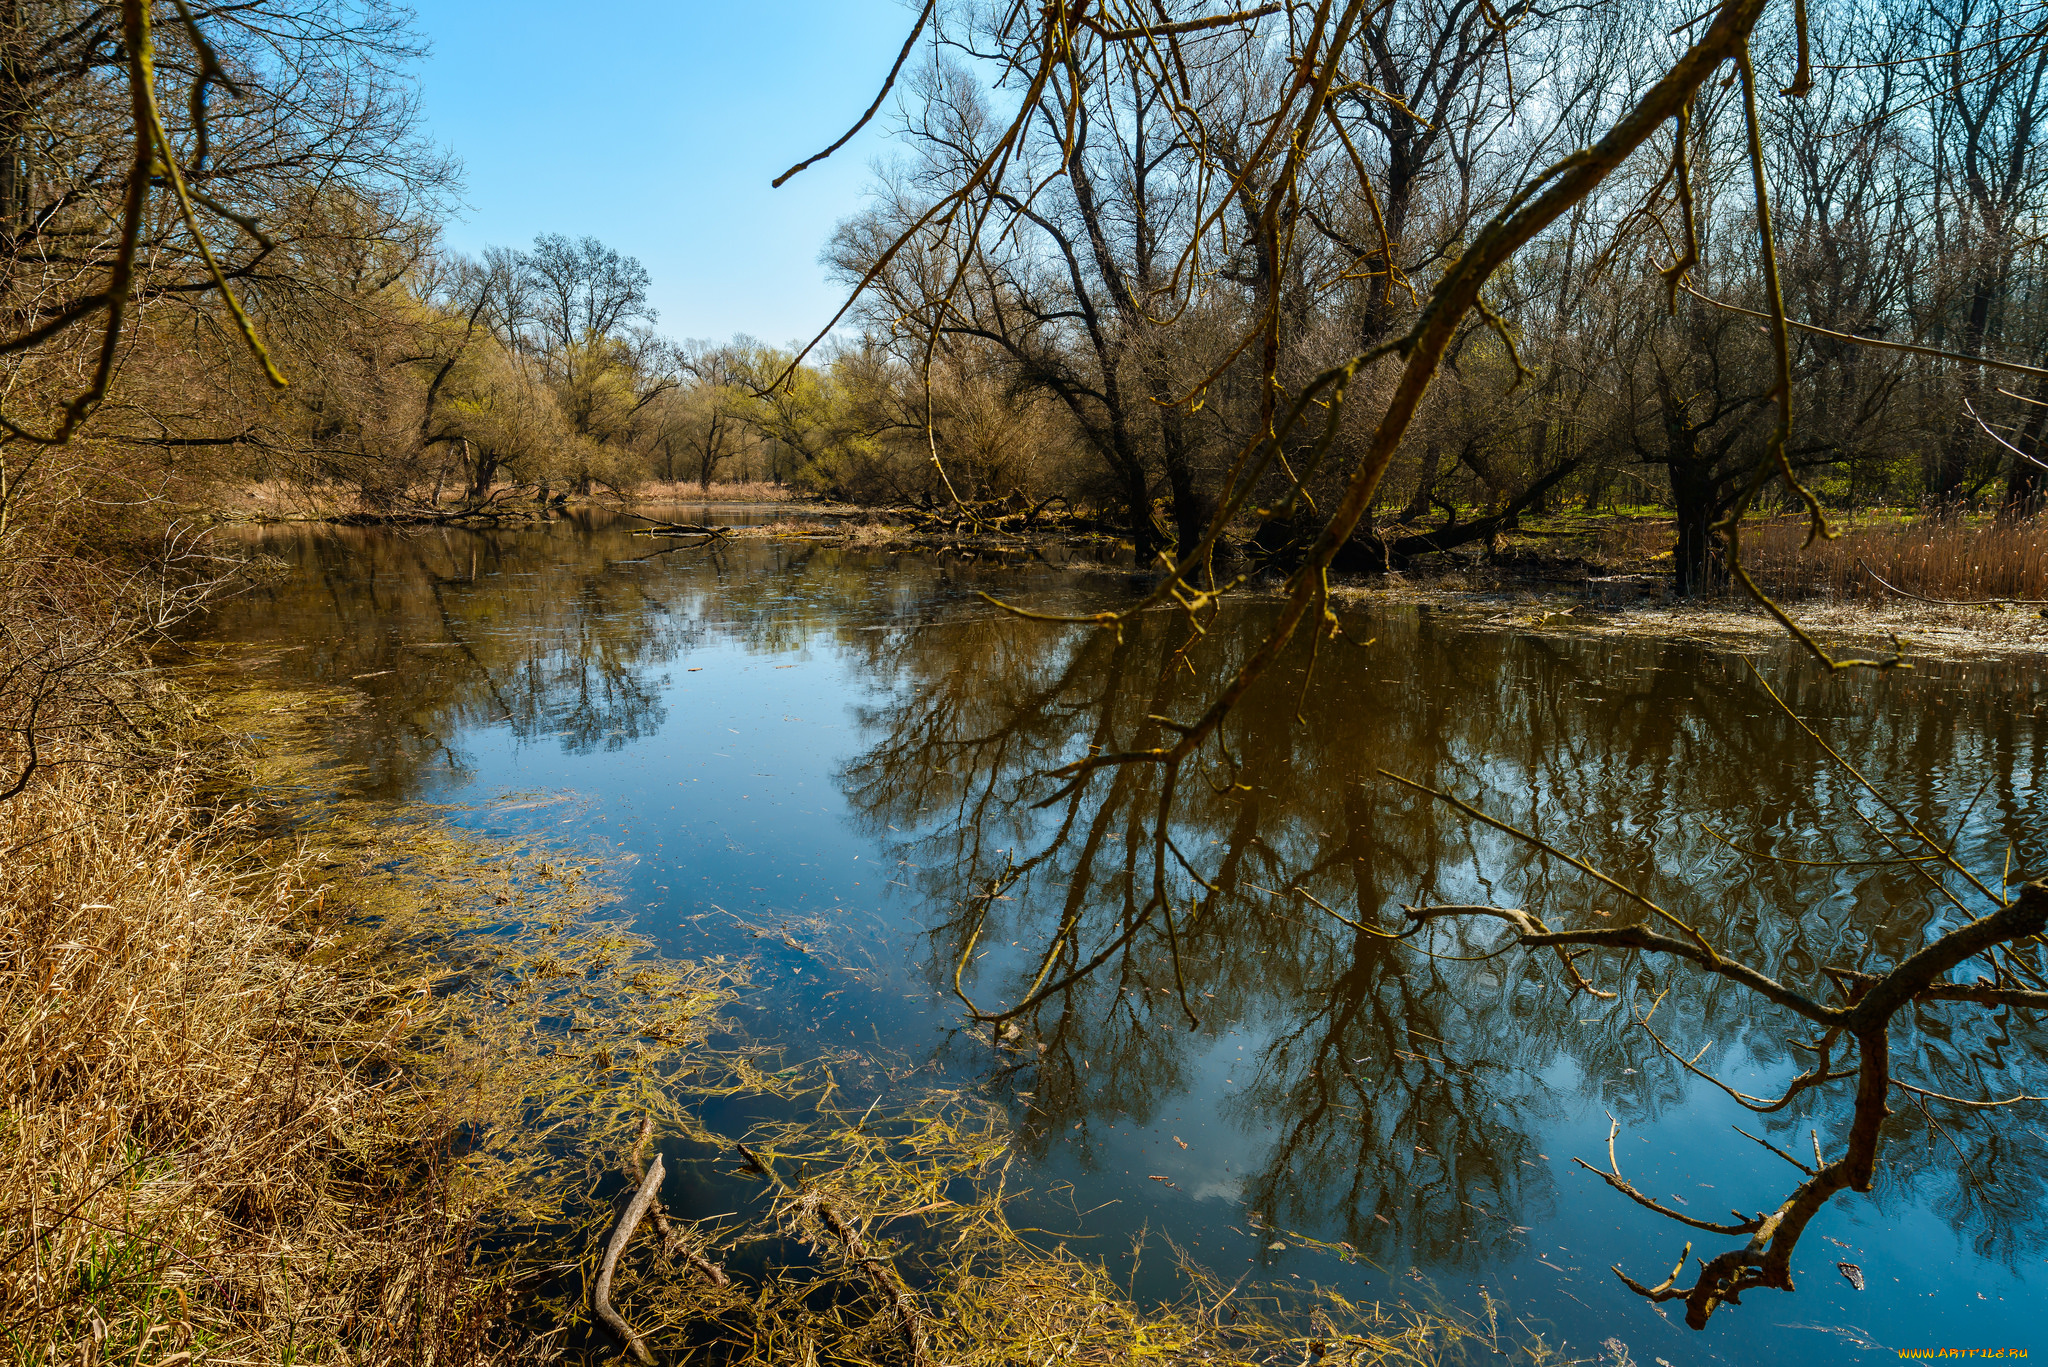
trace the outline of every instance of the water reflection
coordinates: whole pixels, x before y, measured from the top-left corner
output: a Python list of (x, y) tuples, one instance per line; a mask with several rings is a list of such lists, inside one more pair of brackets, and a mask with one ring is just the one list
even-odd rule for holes
[[(821, 991), (816, 964), (793, 969), (758, 1028), (795, 1048), (829, 1035), (937, 1056), (1014, 1098), (1020, 1153), (1043, 1187), (1071, 1175), (1093, 1232), (1156, 1219), (1209, 1254), (1235, 1220), (1347, 1243), (1372, 1262), (1492, 1285), (1536, 1269), (1601, 1322), (1634, 1325), (1653, 1312), (1609, 1298), (1608, 1262), (1668, 1264), (1679, 1239), (1564, 1161), (1596, 1153), (1609, 1111), (1622, 1122), (1624, 1169), (1708, 1217), (1776, 1203), (1792, 1171), (1724, 1128), (1731, 1118), (1790, 1150), (1840, 1127), (1831, 1105), (1747, 1120), (1650, 1047), (1631, 1019), (1656, 1001), (1663, 1036), (1748, 1091), (1763, 1092), (1804, 1065), (1794, 1022), (1725, 984), (1612, 955), (1583, 965), (1618, 1001), (1572, 995), (1554, 960), (1499, 949), (1497, 930), (1443, 926), (1421, 941), (1387, 942), (1405, 901), (1532, 905), (1555, 923), (1615, 923), (1635, 915), (1622, 899), (1379, 779), (1384, 768), (1452, 792), (1560, 843), (1689, 915), (1727, 951), (1784, 978), (1895, 961), (1939, 922), (1942, 902), (1910, 866), (1815, 867), (1884, 854), (1863, 822), (1877, 813), (1763, 697), (1739, 658), (1681, 642), (1540, 637), (1409, 610), (1360, 616), (1307, 679), (1303, 653), (1242, 704), (1226, 730), (1230, 756), (1186, 773), (1163, 846), (1157, 771), (1120, 768), (1061, 798), (1047, 772), (1090, 751), (1149, 747), (1200, 695), (1193, 671), (1227, 669), (1259, 640), (1266, 609), (1238, 608), (1192, 647), (1172, 613), (1149, 614), (1121, 636), (1001, 618), (976, 588), (1073, 611), (1127, 595), (1123, 577), (1019, 574), (765, 540), (656, 557), (618, 521), (576, 517), (496, 532), (270, 529), (261, 544), (289, 569), (218, 613), (209, 635), (264, 644), (280, 669), (362, 689), (370, 703), (336, 738), (369, 792), (399, 798), (558, 783), (597, 793), (608, 834), (639, 853), (628, 900), (682, 949), (760, 952), (758, 941), (717, 942), (706, 908), (840, 914), (890, 897), (894, 986), (865, 995)], [(1951, 831), (1972, 868), (2041, 870), (2042, 671), (2034, 664), (1927, 665), (1910, 675), (1824, 679), (1773, 646), (1759, 666), (1917, 819)], [(1938, 1217), (1987, 1262), (1960, 1264), (1912, 1296), (1971, 1297), (1998, 1264), (2019, 1275), (2040, 1235), (2048, 1157), (2038, 1114), (1959, 1115), (1937, 1108), (1895, 1117), (1873, 1231)], [(2047, 1091), (2041, 1033), (2024, 1017), (1928, 1008), (1894, 1042), (1939, 1091)], [(1800, 1311), (1925, 1328), (1933, 1312), (1856, 1301), (1808, 1276)], [(965, 1030), (959, 991), (988, 1010), (1055, 988), (997, 1044)], [(1240, 1231), (1230, 1256), (1289, 1263)]]
[[(1241, 704), (1226, 733), (1241, 770), (1224, 765), (1182, 787), (1168, 843), (1149, 838), (1161, 811), (1156, 768), (1125, 766), (1040, 811), (1059, 786), (1047, 773), (1087, 751), (1138, 751), (1158, 744), (1193, 675), (1179, 663), (1186, 627), (1166, 612), (1116, 638), (982, 623), (876, 648), (867, 664), (889, 679), (888, 702), (862, 715), (877, 740), (845, 771), (846, 792), (874, 835), (916, 828), (892, 852), (920, 872), (940, 986), (973, 946), (960, 986), (982, 1008), (1023, 1001), (1099, 962), (1029, 1012), (1027, 1136), (1041, 1149), (1093, 1115), (1151, 1120), (1220, 1025), (1258, 1019), (1270, 1030), (1261, 1056), (1239, 1075), (1228, 1113), (1272, 1140), (1245, 1198), (1275, 1221), (1314, 1226), (1338, 1215), (1345, 1240), (1385, 1260), (1418, 1248), (1435, 1263), (1480, 1263), (1553, 1197), (1534, 1148), (1549, 1092), (1535, 1080), (1567, 1060), (1626, 1126), (1688, 1103), (1695, 1085), (1630, 1023), (1658, 1000), (1660, 1029), (1732, 1075), (1774, 1075), (1804, 1066), (1798, 1024), (1723, 981), (1609, 954), (1585, 970), (1623, 996), (1611, 1004), (1574, 994), (1554, 962), (1521, 953), (1481, 926), (1397, 945), (1362, 928), (1402, 929), (1401, 902), (1528, 905), (1567, 925), (1642, 913), (1517, 842), (1392, 789), (1382, 768), (1458, 793), (1561, 844), (1688, 916), (1721, 949), (1780, 978), (1809, 982), (1821, 965), (1888, 966), (1923, 942), (1944, 904), (1911, 866), (1820, 868), (1756, 857), (1732, 847), (1806, 861), (1866, 861), (1888, 853), (1864, 825), (1873, 813), (1734, 661), (1685, 644), (1548, 642), (1401, 616), (1372, 621), (1373, 643), (1303, 679), (1307, 659)], [(2038, 867), (2036, 677), (2014, 672), (1986, 715), (1949, 705), (1954, 681), (1939, 669), (1916, 681), (1794, 679), (1793, 705), (1819, 717), (1921, 824), (1948, 829), (1968, 805), (1959, 852), (1979, 869)], [(1986, 1255), (2007, 1259), (2039, 1228), (2043, 1138), (2017, 1116), (1992, 1121), (1920, 1113), (1895, 1120), (1892, 1181), (1910, 1183), (1924, 1167), (1952, 1188), (1940, 1204)], [(1899, 1056), (1923, 1061), (1916, 1081), (1969, 1095), (2041, 1089), (2044, 1038), (1997, 1015), (1928, 1008)], [(1262, 635), (1256, 609), (1209, 632), (1197, 666), (1229, 670)], [(1845, 1105), (1791, 1108), (1765, 1122), (1780, 1135), (1841, 1128)], [(1176, 916), (1142, 912), (1162, 875)]]
[[(659, 731), (669, 720), (664, 671), (681, 655), (717, 639), (742, 638), (750, 649), (776, 653), (804, 647), (820, 632), (855, 631), (861, 625), (931, 621), (950, 575), (915, 562), (892, 568), (894, 582), (878, 585), (872, 564), (853, 562), (830, 548), (787, 542), (751, 541), (647, 560), (664, 543), (631, 535), (635, 522), (599, 514), (573, 513), (533, 526), (483, 530), (273, 526), (251, 535), (252, 549), (280, 564), (282, 571), (216, 610), (205, 635), (292, 651), (296, 677), (359, 685), (374, 703), (344, 736), (345, 760), (364, 769), (376, 796), (406, 796), (422, 771), (468, 772), (459, 744), (466, 734), (501, 723), (521, 742), (559, 742), (569, 752), (618, 751)], [(718, 520), (736, 526), (773, 516), (724, 509)]]

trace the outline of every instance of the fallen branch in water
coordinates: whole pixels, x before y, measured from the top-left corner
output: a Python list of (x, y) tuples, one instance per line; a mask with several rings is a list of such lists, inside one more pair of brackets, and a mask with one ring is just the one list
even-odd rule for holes
[(699, 535), (714, 537), (728, 537), (733, 529), (729, 527), (687, 523), (658, 523), (647, 527), (633, 529), (631, 534), (636, 536)]
[(820, 1196), (799, 1194), (762, 1159), (740, 1142), (733, 1146), (749, 1165), (772, 1183), (794, 1208), (815, 1210), (827, 1230), (840, 1241), (846, 1257), (859, 1268), (898, 1317), (903, 1339), (913, 1367), (931, 1367), (932, 1360), (921, 1314), (912, 1292), (903, 1282), (888, 1259), (870, 1252), (856, 1227)]
[[(713, 1285), (721, 1287), (729, 1285), (729, 1278), (720, 1266), (687, 1245), (684, 1235), (672, 1226), (664, 1205), (657, 1197), (651, 1206), (652, 1219), (661, 1241), (661, 1251), (666, 1256), (679, 1251), (691, 1267)], [(643, 1118), (625, 1170), (628, 1181), (637, 1185), (645, 1180), (647, 1170), (643, 1163), (642, 1154), (652, 1134), (653, 1124), (651, 1118)]]
[(617, 1263), (655, 1198), (664, 1176), (662, 1157), (657, 1152), (649, 1166), (638, 1190), (620, 1218), (606, 1249), (593, 1292), (593, 1307), (596, 1313), (620, 1338), (644, 1367), (654, 1367), (655, 1359), (639, 1336), (611, 1305), (610, 1290)]

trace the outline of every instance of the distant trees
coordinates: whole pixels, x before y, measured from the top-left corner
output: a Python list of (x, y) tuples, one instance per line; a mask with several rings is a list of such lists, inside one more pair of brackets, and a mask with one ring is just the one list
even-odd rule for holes
[[(135, 155), (129, 33), (153, 8), (35, 2), (0, 10), (0, 304), (15, 345), (1, 354), (7, 470), (47, 437), (73, 435), (107, 453), (78, 467), (147, 490), (262, 477), (349, 490), (366, 508), (755, 477), (879, 503), (1065, 494), (1119, 519), (1142, 555), (1191, 556), (1221, 509), (1271, 562), (1299, 564), (1375, 439), (1363, 419), (1433, 294), (1531, 179), (1594, 142), (1671, 61), (1691, 16), (1602, 6), (1559, 13), (1457, 0), (1343, 6), (1304, 30), (1274, 12), (1169, 4), (1071, 62), (1043, 63), (1044, 31), (983, 6), (940, 7), (935, 55), (906, 72), (898, 158), (827, 248), (830, 268), (863, 288), (854, 336), (801, 356), (751, 339), (679, 344), (660, 334), (642, 263), (593, 237), (552, 233), (466, 261), (437, 241), (454, 168), (421, 137), (403, 67), (419, 46), (395, 11), (320, 0), (270, 0), (153, 27), (164, 141), (144, 167)], [(1825, 502), (1990, 499), (2019, 514), (2041, 505), (2048, 388), (2037, 373), (1991, 375), (1975, 359), (2030, 365), (2046, 355), (2048, 57), (2037, 18), (1978, 0), (1813, 0), (1802, 94), (1758, 93), (1757, 135), (1785, 310), (1793, 435), (1785, 464)], [(1722, 517), (1794, 497), (1775, 485), (1778, 373), (1744, 98), (1716, 80), (1509, 254), (1450, 335), (1337, 562), (1378, 566), (1493, 537), (1531, 510), (1629, 495), (1674, 507), (1677, 581), (1688, 592), (1718, 581)], [(1333, 366), (1367, 354), (1334, 426), (1284, 425), (1284, 402)], [(1764, 6), (1751, 41), (1759, 61), (1795, 60), (1799, 19)], [(1337, 64), (1311, 123), (1299, 72), (1311, 56)], [(159, 170), (167, 147), (191, 196), (191, 227)], [(280, 379), (249, 358), (242, 311)]]

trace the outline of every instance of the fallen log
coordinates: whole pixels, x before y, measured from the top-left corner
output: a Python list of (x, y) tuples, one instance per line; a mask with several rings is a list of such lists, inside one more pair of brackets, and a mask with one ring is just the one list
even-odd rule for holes
[[(661, 1250), (665, 1257), (680, 1251), (685, 1261), (712, 1285), (722, 1287), (729, 1285), (729, 1278), (721, 1267), (699, 1252), (689, 1247), (683, 1234), (672, 1226), (664, 1204), (657, 1196), (651, 1207), (651, 1216), (661, 1243)], [(625, 1171), (628, 1181), (637, 1185), (645, 1182), (647, 1170), (642, 1161), (642, 1153), (652, 1135), (653, 1125), (651, 1118), (643, 1118)]]
[(636, 536), (699, 535), (719, 537), (730, 536), (732, 528), (689, 523), (658, 523), (648, 527), (634, 529), (631, 534)]

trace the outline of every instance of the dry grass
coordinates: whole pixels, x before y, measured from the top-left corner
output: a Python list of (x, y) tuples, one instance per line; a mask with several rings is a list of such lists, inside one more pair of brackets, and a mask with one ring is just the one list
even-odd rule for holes
[(302, 483), (286, 480), (264, 480), (237, 486), (225, 487), (215, 492), (212, 500), (221, 510), (230, 514), (285, 516), (304, 513), (332, 502), (343, 496), (339, 489), (331, 489), (309, 492)]
[[(291, 1361), (300, 1356), (463, 1363), (499, 1358), (533, 1337), (511, 1314), (536, 1260), (573, 1258), (587, 1127), (627, 1108), (669, 1113), (655, 1079), (691, 1060), (706, 1087), (773, 1092), (740, 1055), (720, 1066), (696, 1052), (737, 975), (723, 965), (629, 963), (644, 947), (620, 927), (589, 919), (589, 891), (575, 869), (510, 857), (430, 820), (404, 825), (337, 808), (313, 825), (311, 844), (264, 839), (254, 810), (203, 801), (205, 775), (188, 766), (56, 769), (0, 809), (0, 1222), (0, 1339), (15, 1362)], [(567, 1048), (562, 1019), (584, 1026)]]
[(764, 481), (715, 482), (705, 487), (693, 481), (662, 482), (652, 480), (630, 488), (629, 494), (636, 501), (654, 503), (775, 503), (791, 501), (803, 497), (799, 491), (790, 486)]
[(349, 1313), (426, 1298), (447, 1312), (434, 1255), (450, 1237), (449, 1208), (397, 1199), (397, 1174), (431, 1159), (432, 1125), (390, 1073), (410, 1041), (409, 985), (313, 962), (289, 929), (301, 865), (239, 870), (219, 860), (195, 823), (193, 779), (185, 770), (109, 780), (75, 768), (33, 788), (0, 814), (8, 857), (0, 867), (0, 1079), (6, 1095), (0, 1190), (10, 1242), (0, 1276), (0, 1309), (17, 1362), (64, 1352), (139, 1362), (181, 1351), (262, 1359), (340, 1333)]
[(855, 530), (868, 530), (864, 523), (858, 527), (844, 519), (830, 520), (817, 518), (784, 516), (768, 523), (731, 529), (731, 535), (755, 538), (845, 537)]
[(2008, 521), (1958, 514), (1896, 520), (1869, 518), (1848, 527), (1838, 538), (1804, 547), (1805, 523), (1778, 519), (1745, 532), (1744, 557), (1762, 582), (1779, 594), (1839, 601), (1880, 601), (1896, 597), (1874, 581), (1862, 565), (1905, 592), (1930, 599), (1970, 603), (2024, 600), (2048, 601), (2048, 516)]

